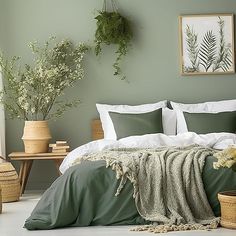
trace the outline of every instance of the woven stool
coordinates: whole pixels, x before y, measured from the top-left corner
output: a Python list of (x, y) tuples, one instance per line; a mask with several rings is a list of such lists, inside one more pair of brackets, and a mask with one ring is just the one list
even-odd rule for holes
[(12, 164), (8, 162), (3, 162), (5, 163), (0, 163), (0, 184), (2, 191), (2, 201), (3, 203), (8, 202), (18, 201), (20, 196), (20, 184), (17, 172), (16, 171)]

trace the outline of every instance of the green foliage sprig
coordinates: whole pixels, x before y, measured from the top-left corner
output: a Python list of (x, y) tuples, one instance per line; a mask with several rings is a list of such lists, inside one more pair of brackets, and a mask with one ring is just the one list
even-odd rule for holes
[(208, 30), (210, 31), (207, 31), (203, 38), (199, 51), (200, 64), (204, 67), (206, 72), (208, 71), (210, 67), (214, 64), (216, 56), (216, 52), (217, 48), (216, 43), (216, 37), (213, 33), (212, 30)]
[(192, 67), (188, 69), (190, 70), (187, 72), (198, 72), (199, 70), (199, 64), (198, 55), (199, 51), (198, 46), (198, 36), (193, 29), (191, 29), (189, 25), (187, 25), (186, 30), (186, 41), (188, 46), (187, 50)]
[(219, 25), (220, 44), (218, 56), (217, 56), (215, 65), (214, 66), (213, 71), (217, 71), (218, 69), (222, 69), (223, 71), (227, 71), (233, 63), (231, 59), (232, 57), (232, 52), (229, 46), (228, 48), (225, 41), (224, 28), (225, 24), (224, 20), (223, 20), (219, 17), (218, 25)]
[[(67, 109), (78, 105), (78, 100), (76, 99), (70, 102), (58, 99), (64, 94), (64, 89), (75, 86), (75, 82), (84, 77), (84, 71), (82, 65), (82, 61), (88, 48), (84, 43), (74, 46), (70, 40), (64, 40), (54, 45), (51, 45), (55, 38), (55, 37), (47, 41), (43, 46), (39, 46), (37, 42), (30, 43), (29, 46), (34, 56), (34, 64), (30, 65), (26, 64), (22, 69), (19, 63), (19, 57), (14, 57), (10, 60), (6, 60), (1, 53), (0, 56), (0, 67), (3, 73), (4, 79), (4, 87), (3, 91), (0, 91), (0, 102), (3, 103), (8, 111), (10, 118), (17, 118), (27, 120), (42, 120), (49, 119), (61, 116)], [(54, 108), (52, 112), (50, 111)]]
[[(97, 21), (97, 29), (95, 35), (95, 44), (96, 42), (95, 51), (96, 55), (99, 55), (101, 52), (101, 44), (109, 45), (112, 44), (117, 44), (118, 48), (116, 52), (117, 56), (116, 60), (113, 66), (115, 70), (114, 75), (121, 75), (120, 60), (121, 62), (122, 57), (126, 55), (128, 51), (128, 47), (130, 46), (130, 42), (133, 36), (129, 21), (124, 17), (117, 12), (113, 11), (114, 12), (100, 11), (98, 16), (94, 17)], [(125, 76), (123, 76), (122, 79), (125, 79)]]

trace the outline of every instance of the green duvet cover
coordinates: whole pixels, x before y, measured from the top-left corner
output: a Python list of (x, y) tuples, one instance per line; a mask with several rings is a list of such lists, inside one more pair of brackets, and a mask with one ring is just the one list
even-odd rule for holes
[[(107, 225), (131, 225), (144, 224), (148, 223), (137, 212), (133, 197), (132, 199), (133, 189), (132, 184), (128, 181), (119, 196), (115, 196), (119, 183), (113, 170), (105, 167), (105, 161), (93, 161), (95, 162), (86, 161), (81, 164), (73, 166), (66, 171), (65, 174), (58, 178), (44, 194), (30, 216), (26, 221), (24, 227), (30, 230), (43, 229), (48, 229), (72, 226)], [(217, 193), (221, 191), (230, 190), (236, 190), (236, 173), (229, 169), (214, 170), (212, 166), (215, 157), (207, 157), (203, 173), (203, 180), (206, 193), (211, 206), (216, 216), (220, 215), (219, 203), (217, 199)]]

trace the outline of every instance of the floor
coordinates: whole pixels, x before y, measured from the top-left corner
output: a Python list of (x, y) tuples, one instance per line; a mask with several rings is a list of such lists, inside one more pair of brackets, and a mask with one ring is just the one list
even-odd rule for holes
[[(38, 201), (40, 197), (40, 193), (26, 193), (21, 199), (21, 201), (13, 203), (7, 203), (3, 204), (3, 212), (0, 216), (0, 236), (63, 236), (101, 236), (119, 236), (117, 235), (127, 236), (131, 235), (135, 236), (143, 236), (152, 235), (151, 233), (143, 232), (129, 232), (130, 226), (98, 227), (69, 228), (55, 230), (45, 231), (28, 231), (22, 227), (26, 218), (30, 215), (30, 213)], [(220, 228), (219, 229), (210, 231), (203, 231), (173, 232), (165, 234), (160, 234), (160, 236), (167, 236), (165, 235), (174, 236), (236, 236), (236, 230), (231, 230)]]

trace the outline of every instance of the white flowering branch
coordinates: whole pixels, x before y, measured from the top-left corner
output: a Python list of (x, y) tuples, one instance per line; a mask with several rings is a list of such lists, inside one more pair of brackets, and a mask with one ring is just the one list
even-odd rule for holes
[(64, 89), (75, 86), (75, 82), (84, 78), (84, 71), (82, 67), (82, 62), (85, 54), (89, 47), (82, 43), (75, 47), (69, 40), (64, 40), (52, 47), (51, 44), (56, 38), (50, 38), (50, 40), (46, 42), (44, 46), (40, 47), (37, 42), (31, 43), (29, 45), (34, 56), (34, 65), (26, 65), (22, 70), (18, 64), (20, 58), (14, 57), (9, 61), (4, 59), (3, 55), (0, 55), (0, 66), (2, 70), (4, 78), (4, 89), (0, 93), (0, 102), (3, 103), (8, 111), (11, 118), (18, 118), (26, 120), (42, 120), (59, 117), (68, 109), (78, 105), (78, 99), (70, 102), (64, 101), (57, 102), (58, 98), (64, 95)]

